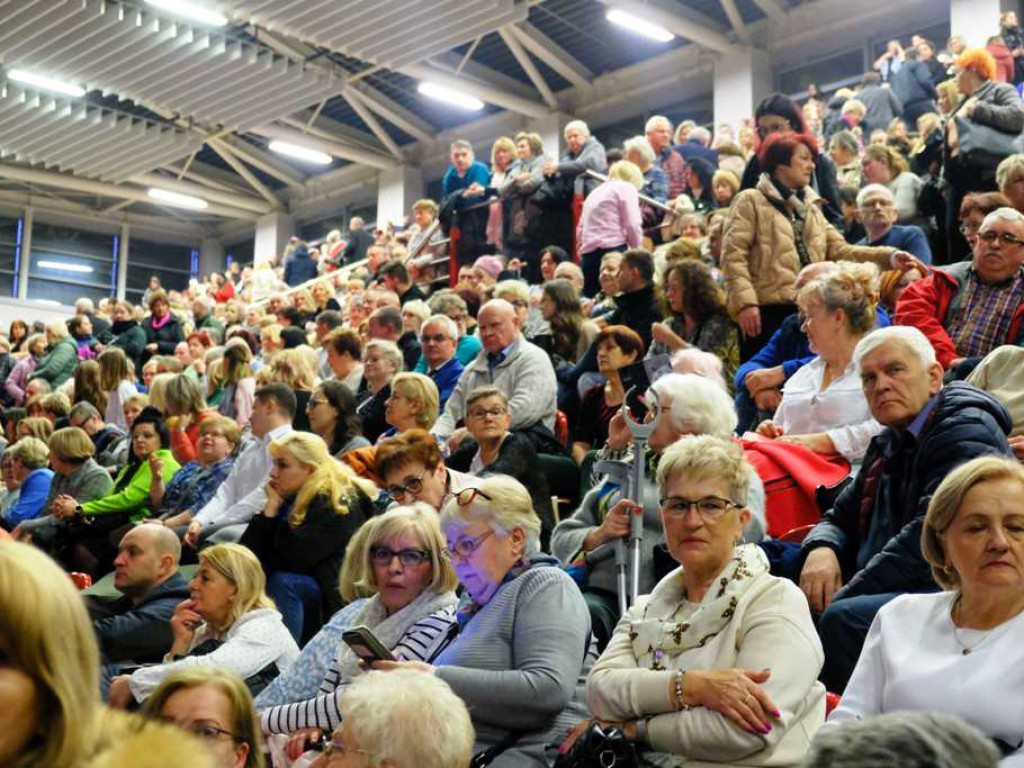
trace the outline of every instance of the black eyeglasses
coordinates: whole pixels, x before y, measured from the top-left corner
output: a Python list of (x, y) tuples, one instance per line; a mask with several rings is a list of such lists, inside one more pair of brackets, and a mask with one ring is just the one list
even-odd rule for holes
[(686, 516), (691, 508), (695, 508), (703, 521), (708, 522), (714, 522), (731, 507), (738, 506), (730, 500), (714, 496), (710, 496), (697, 500), (691, 500), (681, 497), (674, 497), (670, 496), (660, 500), (662, 515), (681, 518)]
[(425, 550), (407, 549), (396, 551), (384, 546), (373, 546), (369, 549), (372, 562), (378, 565), (389, 565), (396, 556), (404, 567), (414, 567), (430, 560), (432, 556), (430, 552)]
[(468, 560), (479, 548), (486, 539), (493, 535), (495, 531), (491, 529), (476, 537), (464, 537), (460, 538), (449, 546), (445, 551), (449, 556), (454, 555), (464, 562)]
[(418, 476), (408, 479), (405, 485), (390, 485), (385, 488), (385, 492), (389, 498), (400, 503), (404, 500), (406, 494), (413, 495), (420, 493), (423, 489), (423, 484), (422, 479), (427, 471), (425, 467)]
[(978, 239), (986, 243), (991, 244), (997, 240), (1003, 245), (1011, 246), (1012, 245), (1024, 245), (1024, 240), (1008, 233), (998, 233), (990, 231), (981, 232), (977, 235)]
[(505, 409), (502, 407), (495, 407), (490, 409), (478, 408), (470, 410), (467, 414), (470, 418), (477, 419), (482, 419), (488, 416), (494, 418), (498, 418), (506, 413)]

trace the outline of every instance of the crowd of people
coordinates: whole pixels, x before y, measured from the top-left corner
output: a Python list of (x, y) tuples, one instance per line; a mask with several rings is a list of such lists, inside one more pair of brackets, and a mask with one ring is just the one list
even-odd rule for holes
[(495, 141), (488, 166), (466, 141), (454, 141), (441, 201), (417, 200), (407, 225), (352, 223), (314, 243), (293, 239), (276, 263), (239, 266), (168, 291), (154, 277), (140, 303), (80, 300), (71, 319), (34, 327), (16, 320), (0, 343), (4, 443), (0, 464), (0, 765), (21, 766), (152, 765), (434, 768), (621, 765), (962, 765), (1024, 764), (1024, 730), (1016, 696), (1024, 588), (1024, 157), (1013, 148), (1024, 127), (1024, 104), (1010, 84), (1024, 74), (1017, 19), (1004, 15), (1001, 35), (1011, 59), (950, 39), (948, 52), (925, 40), (891, 45), (857, 91), (798, 103), (774, 93), (736, 133), (654, 117), (621, 147), (605, 148), (579, 119), (567, 124), (560, 158), (529, 132)]

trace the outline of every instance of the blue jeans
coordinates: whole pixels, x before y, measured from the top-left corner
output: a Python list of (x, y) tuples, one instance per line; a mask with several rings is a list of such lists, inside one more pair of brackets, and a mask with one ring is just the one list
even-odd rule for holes
[(817, 628), (824, 650), (825, 661), (820, 677), (827, 690), (841, 695), (854, 671), (870, 626), (881, 607), (903, 593), (887, 593), (881, 594), (855, 596), (834, 601), (818, 618)]
[[(300, 646), (305, 637), (312, 636), (319, 627), (321, 616), (321, 592), (317, 581), (309, 575), (279, 571), (270, 575), (267, 580), (267, 593), (274, 601), (282, 616), (282, 620), (296, 641)], [(309, 633), (303, 632), (308, 628)]]

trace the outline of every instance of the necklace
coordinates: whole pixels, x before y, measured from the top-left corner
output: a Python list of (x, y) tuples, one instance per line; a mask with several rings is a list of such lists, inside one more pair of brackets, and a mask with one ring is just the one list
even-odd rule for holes
[(993, 632), (998, 626), (986, 631), (980, 640), (973, 645), (969, 646), (962, 642), (959, 635), (957, 623), (958, 619), (962, 624), (962, 607), (961, 596), (958, 596), (954, 605), (952, 613), (957, 615), (951, 615), (954, 639), (961, 649), (961, 655), (965, 656), (969, 655), (976, 649), (989, 639)]

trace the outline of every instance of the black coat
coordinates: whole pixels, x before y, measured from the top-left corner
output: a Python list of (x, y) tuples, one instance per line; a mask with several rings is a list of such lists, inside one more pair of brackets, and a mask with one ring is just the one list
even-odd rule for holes
[(373, 235), (365, 230), (359, 229), (351, 232), (347, 243), (341, 255), (341, 264), (349, 264), (366, 258), (367, 252), (374, 241)]
[(644, 342), (645, 349), (650, 347), (652, 336), (651, 324), (663, 321), (653, 286), (649, 286), (639, 290), (621, 294), (615, 298), (616, 308), (608, 318), (608, 325), (625, 325), (636, 331)]
[(310, 255), (305, 246), (298, 246), (286, 263), (284, 271), (284, 282), (293, 288), (317, 277), (318, 264)]
[(912, 104), (924, 101), (934, 101), (938, 96), (933, 79), (928, 67), (923, 62), (907, 60), (893, 77), (891, 83), (892, 90), (905, 109)]
[[(173, 355), (177, 344), (184, 340), (182, 329), (177, 317), (171, 314), (166, 324), (159, 328), (153, 328), (153, 315), (146, 316), (141, 326), (145, 332), (147, 345), (154, 343), (158, 345), (158, 352), (143, 355), (143, 364), (152, 354), (167, 355)], [(137, 372), (141, 375), (141, 369)]]
[[(945, 387), (917, 439), (909, 433), (886, 429), (872, 440), (856, 480), (841, 492), (833, 507), (807, 536), (802, 545), (803, 555), (818, 547), (830, 547), (837, 553), (846, 582), (835, 598), (895, 592), (923, 592), (936, 590), (929, 566), (921, 553), (921, 533), (927, 507), (937, 487), (952, 470), (971, 459), (985, 455), (1012, 456), (1006, 437), (1012, 424), (1006, 409), (991, 395), (964, 383), (954, 382)], [(879, 552), (874, 552), (864, 567), (856, 571), (857, 554), (870, 528), (871, 521), (879, 515), (889, 522), (891, 537)], [(872, 507), (865, 520), (861, 519), (861, 503), (865, 479), (876, 459), (886, 457)]]
[(177, 605), (182, 601), (189, 598), (188, 584), (180, 573), (175, 573), (146, 596), (143, 601), (136, 605), (126, 596), (108, 604), (95, 600), (87, 601), (103, 659), (105, 663), (132, 662), (139, 664), (160, 662), (173, 643), (173, 633), (170, 626), (170, 620)]

